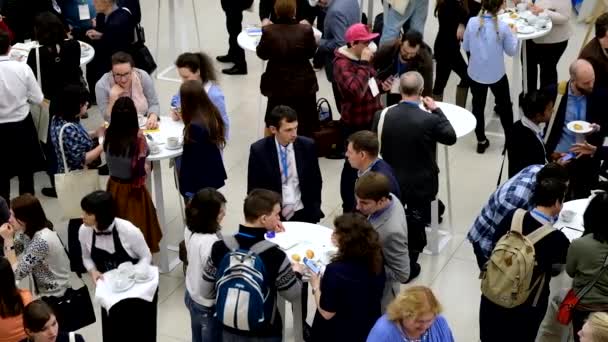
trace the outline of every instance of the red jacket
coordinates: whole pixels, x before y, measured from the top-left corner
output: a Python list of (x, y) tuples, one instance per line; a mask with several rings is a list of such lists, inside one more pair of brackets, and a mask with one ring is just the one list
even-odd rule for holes
[[(334, 79), (342, 97), (342, 103), (340, 111), (341, 116), (341, 120), (348, 124), (361, 126), (368, 125), (371, 127), (371, 123), (376, 112), (383, 108), (380, 99), (380, 95), (373, 96), (369, 86), (369, 80), (376, 76), (376, 72), (371, 63), (365, 61), (361, 61), (355, 56), (350, 53), (345, 46), (335, 50), (334, 69)], [(376, 81), (378, 90), (381, 91), (381, 83)]]

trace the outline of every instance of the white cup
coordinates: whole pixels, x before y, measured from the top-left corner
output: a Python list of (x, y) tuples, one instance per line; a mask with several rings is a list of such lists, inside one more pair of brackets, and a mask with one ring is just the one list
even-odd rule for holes
[(142, 115), (138, 115), (138, 123), (140, 127), (141, 127), (145, 126), (147, 122), (147, 118)]
[(576, 214), (574, 211), (570, 210), (563, 210), (560, 214), (562, 221), (563, 221), (567, 223), (571, 222), (574, 218)]
[(156, 154), (160, 153), (160, 147), (157, 143), (153, 142), (150, 142), (149, 144), (150, 154)]
[(177, 137), (168, 137), (167, 140), (167, 146), (170, 148), (177, 148), (179, 145), (179, 138)]

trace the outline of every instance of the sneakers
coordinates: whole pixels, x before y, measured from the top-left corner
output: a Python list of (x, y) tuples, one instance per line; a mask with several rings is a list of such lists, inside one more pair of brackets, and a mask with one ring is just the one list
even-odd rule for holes
[(477, 147), (477, 153), (482, 154), (486, 151), (490, 144), (488, 139), (484, 139), (486, 140), (482, 142), (478, 142)]

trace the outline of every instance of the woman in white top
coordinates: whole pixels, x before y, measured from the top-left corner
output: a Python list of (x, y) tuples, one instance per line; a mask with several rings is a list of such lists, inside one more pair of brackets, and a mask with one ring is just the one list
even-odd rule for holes
[(186, 275), (186, 282), (185, 303), (190, 312), (191, 318), (192, 342), (215, 341), (220, 339), (221, 328), (218, 323), (217, 319), (214, 315), (215, 311), (215, 301), (204, 298), (201, 292), (203, 269), (211, 251), (213, 244), (220, 239), (220, 224), (225, 215), (225, 207), (226, 199), (221, 193), (212, 188), (204, 188), (192, 197), (186, 209), (186, 218), (187, 228), (184, 233), (184, 238), (186, 243), (188, 260), (188, 267)]
[[(91, 276), (94, 283), (104, 281), (104, 273), (115, 269), (124, 262), (141, 263), (151, 264), (151, 253), (140, 229), (128, 221), (115, 217), (115, 204), (111, 194), (104, 191), (96, 191), (82, 198), (81, 205), (83, 212), (83, 224), (80, 228), (79, 235), (84, 266)], [(156, 334), (157, 292), (152, 302), (136, 298), (125, 299), (113, 306), (109, 312), (102, 308), (103, 342), (128, 341), (156, 342)]]
[(61, 297), (69, 286), (70, 266), (69, 259), (58, 235), (53, 229), (52, 223), (47, 220), (45, 213), (38, 199), (29, 193), (14, 198), (11, 202), (11, 215), (9, 222), (0, 227), (0, 234), (4, 239), (4, 253), (14, 269), (16, 279), (21, 280), (32, 273), (37, 294), (43, 297)]
[[(527, 55), (527, 81), (528, 91), (545, 88), (548, 86), (556, 84), (558, 80), (557, 65), (567, 46), (571, 31), (569, 20), (572, 12), (572, 7), (571, 0), (537, 0), (529, 9), (533, 14), (537, 15), (544, 13), (552, 20), (552, 29), (548, 34), (542, 37), (526, 41)], [(539, 68), (540, 70), (540, 88), (538, 88), (537, 81)]]

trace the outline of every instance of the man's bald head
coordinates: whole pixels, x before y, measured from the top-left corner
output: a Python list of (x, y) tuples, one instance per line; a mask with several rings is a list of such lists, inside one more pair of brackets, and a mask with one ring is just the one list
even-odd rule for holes
[(595, 75), (593, 67), (589, 62), (583, 59), (578, 59), (572, 63), (569, 68), (570, 78), (573, 85), (577, 90), (584, 94), (590, 94), (593, 90), (595, 79)]
[(410, 71), (403, 74), (400, 79), (400, 89), (401, 95), (409, 97), (414, 96), (419, 96), (422, 92), (424, 88), (424, 80), (422, 76), (419, 72), (415, 71)]

